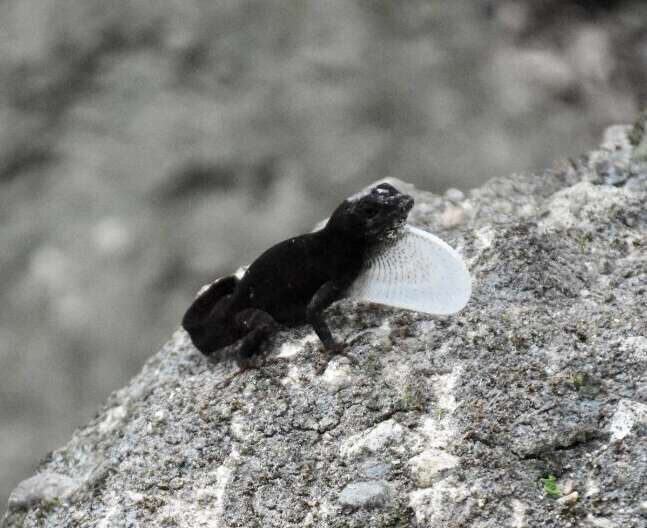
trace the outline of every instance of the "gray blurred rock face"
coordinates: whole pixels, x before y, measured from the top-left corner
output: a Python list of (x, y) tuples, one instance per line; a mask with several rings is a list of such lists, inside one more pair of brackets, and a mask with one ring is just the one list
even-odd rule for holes
[(634, 149), (627, 140), (627, 127), (609, 129), (606, 145), (576, 163), (539, 174), (494, 180), (466, 196), (454, 191), (443, 198), (393, 182), (417, 198), (411, 222), (441, 234), (465, 255), (474, 278), (474, 297), (459, 315), (443, 318), (342, 301), (329, 309), (335, 330), (347, 341), (355, 366), (340, 356), (332, 359), (321, 375), (323, 353), (307, 327), (280, 333), (271, 343), (271, 364), (236, 377), (226, 388), (221, 385), (237, 368), (227, 363), (212, 365), (192, 347), (185, 333), (180, 330), (125, 388), (113, 394), (102, 411), (12, 494), (3, 527), (60, 526), (166, 526), (361, 527), (448, 526), (644, 527), (647, 523), (647, 327), (644, 310), (647, 294), (647, 137)]
[(616, 10), (598, 11), (594, 18), (571, 10), (565, 19), (559, 9), (578, 2), (449, 2), (409, 1), (393, 9), (392, 1), (267, 1), (67, 0), (5, 0), (0, 3), (0, 441), (0, 498), (34, 468), (34, 461), (68, 437), (72, 429), (85, 421), (110, 391), (133, 375), (178, 319), (199, 285), (248, 261), (273, 242), (307, 229), (345, 196), (380, 176), (397, 175), (426, 189), (472, 186), (488, 177), (547, 164), (550, 160), (585, 150), (604, 124), (631, 120), (645, 87), (645, 2), (616, 2)]

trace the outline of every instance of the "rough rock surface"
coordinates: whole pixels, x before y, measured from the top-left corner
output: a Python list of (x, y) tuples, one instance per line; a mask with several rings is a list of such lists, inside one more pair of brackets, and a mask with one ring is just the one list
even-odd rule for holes
[(223, 382), (236, 368), (226, 363), (212, 365), (191, 346), (185, 333), (180, 330), (125, 388), (113, 394), (97, 417), (44, 463), (36, 476), (13, 492), (4, 527), (60, 526), (371, 527), (426, 526), (461, 527), (647, 527), (647, 207), (647, 162), (640, 154), (645, 141), (637, 131), (629, 142), (626, 127), (613, 127), (599, 151), (544, 173), (494, 180), (465, 196), (456, 190), (440, 197), (399, 184), (418, 199), (411, 222), (440, 234), (464, 254), (474, 278), (474, 295), (466, 309), (454, 317), (437, 317), (342, 301), (329, 310), (335, 332), (351, 343), (347, 351), (357, 364), (337, 356), (324, 368), (322, 351), (306, 327), (278, 334), (271, 344), (275, 362)]
[(0, 505), (14, 486), (34, 471), (36, 461), (67, 440), (75, 428), (87, 422), (110, 393), (127, 382), (167, 338), (197, 286), (251, 258), (273, 242), (305, 230), (333, 208), (340, 198), (383, 176), (396, 175), (427, 190), (442, 192), (448, 187), (472, 188), (494, 176), (544, 167), (551, 161), (590, 150), (608, 124), (631, 121), (647, 98), (647, 2), (643, 0), (406, 0), (39, 0), (0, 0), (0, 447)]

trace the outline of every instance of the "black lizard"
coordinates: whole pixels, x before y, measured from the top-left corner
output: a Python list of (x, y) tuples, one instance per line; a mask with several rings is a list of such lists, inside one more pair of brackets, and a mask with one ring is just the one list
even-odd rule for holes
[(237, 343), (239, 361), (248, 359), (259, 351), (264, 340), (281, 326), (291, 326), (307, 323), (311, 324), (327, 350), (332, 353), (341, 352), (343, 344), (336, 342), (323, 316), (323, 311), (333, 302), (340, 298), (360, 272), (367, 252), (391, 232), (401, 227), (413, 205), (413, 198), (400, 192), (389, 184), (380, 184), (360, 198), (346, 200), (338, 206), (323, 229), (289, 239), (270, 248), (254, 261), (240, 280), (234, 275), (219, 279), (194, 301), (183, 317), (182, 325), (197, 348), (206, 355), (229, 345)]

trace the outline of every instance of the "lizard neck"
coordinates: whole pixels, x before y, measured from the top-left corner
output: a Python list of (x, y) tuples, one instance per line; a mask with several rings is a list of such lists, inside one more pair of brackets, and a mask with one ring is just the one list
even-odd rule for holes
[(316, 233), (321, 240), (330, 245), (331, 248), (336, 248), (343, 249), (352, 253), (363, 255), (366, 250), (375, 243), (368, 240), (360, 234), (350, 233), (348, 231), (337, 229), (333, 226), (327, 226)]
[(359, 236), (354, 236), (344, 231), (339, 230), (327, 227), (323, 229), (315, 234), (325, 251), (328, 268), (337, 276), (346, 278), (345, 282), (352, 280), (360, 270), (364, 262), (369, 249), (372, 244)]

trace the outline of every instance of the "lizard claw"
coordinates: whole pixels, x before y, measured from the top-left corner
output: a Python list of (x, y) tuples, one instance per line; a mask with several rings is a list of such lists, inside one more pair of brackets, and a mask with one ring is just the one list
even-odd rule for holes
[(325, 346), (325, 351), (329, 354), (326, 360), (322, 362), (316, 370), (317, 374), (320, 375), (324, 372), (328, 365), (330, 361), (334, 356), (338, 355), (347, 359), (351, 365), (356, 365), (357, 361), (346, 353), (346, 345), (343, 343), (333, 342), (335, 343)]

